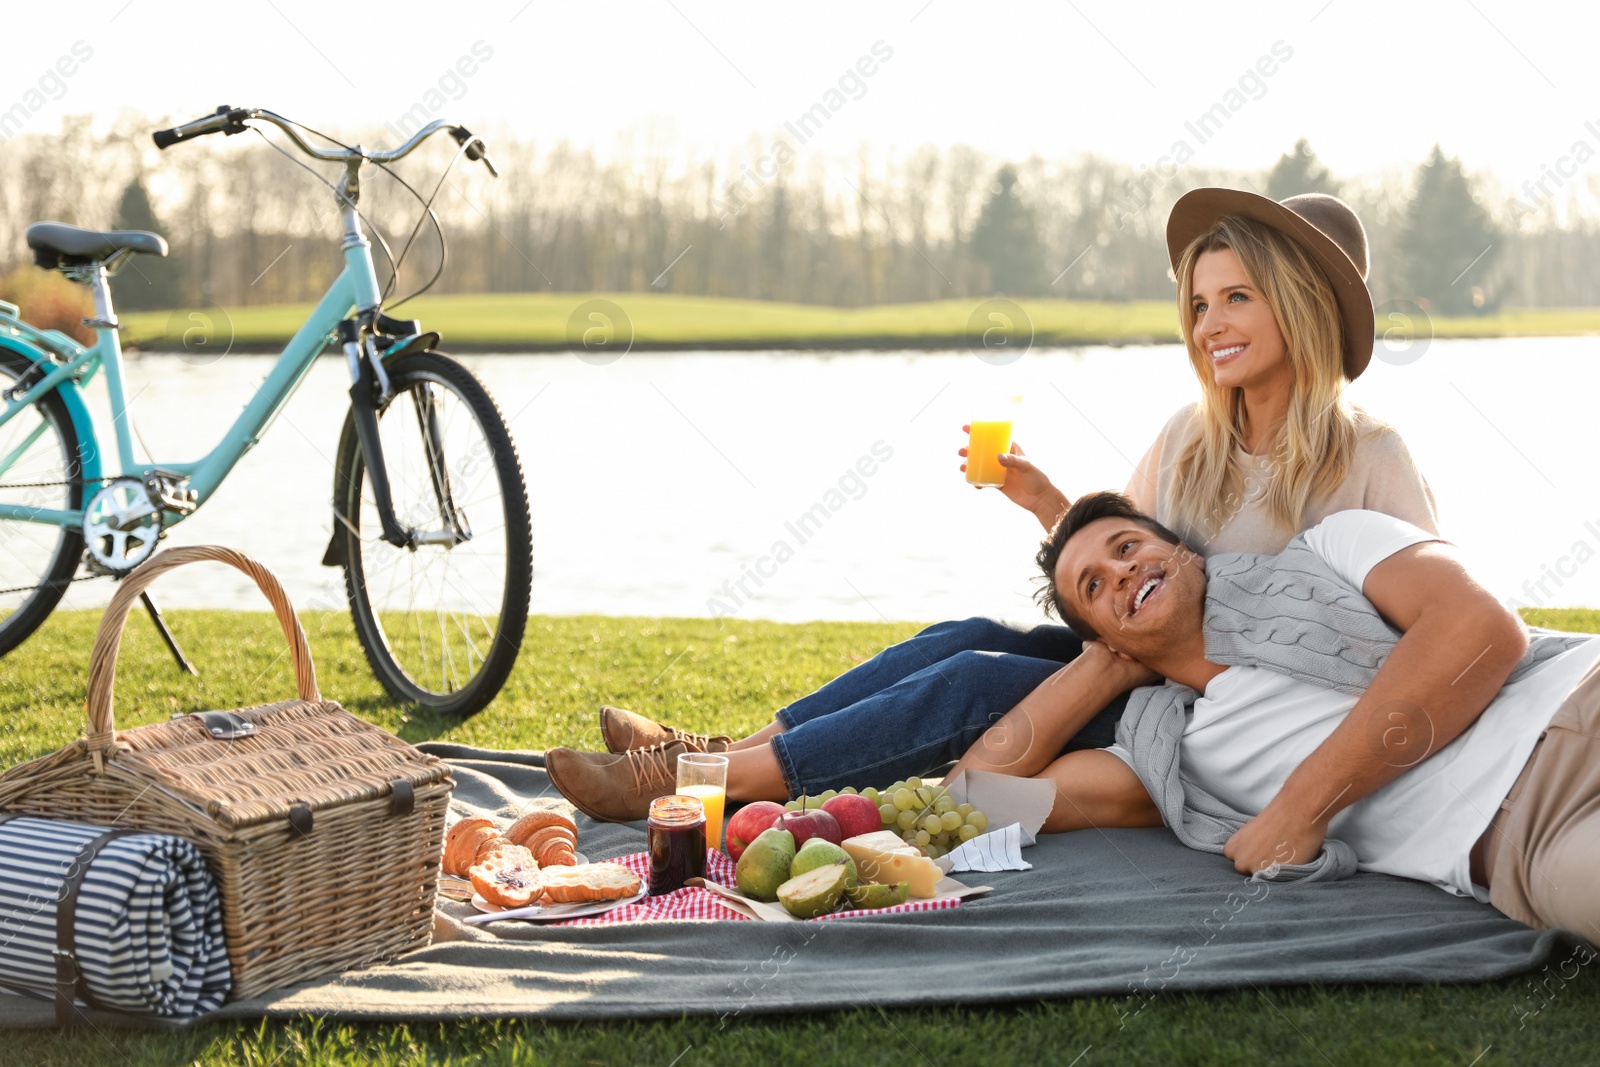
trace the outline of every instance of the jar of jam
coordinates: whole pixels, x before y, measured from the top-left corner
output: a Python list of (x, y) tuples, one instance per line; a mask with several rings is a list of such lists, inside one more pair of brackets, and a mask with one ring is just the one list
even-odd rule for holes
[(704, 878), (706, 858), (706, 823), (703, 805), (698, 798), (681, 795), (669, 795), (655, 799), (650, 806), (647, 825), (650, 895), (663, 895), (682, 888), (689, 878)]

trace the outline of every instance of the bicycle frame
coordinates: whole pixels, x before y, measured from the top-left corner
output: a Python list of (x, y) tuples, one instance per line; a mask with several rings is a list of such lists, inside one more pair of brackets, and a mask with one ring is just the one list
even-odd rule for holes
[[(279, 355), (273, 369), (219, 443), (199, 460), (137, 463), (133, 451), (120, 340), (114, 321), (105, 266), (97, 265), (88, 280), (96, 306), (97, 340), (91, 347), (53, 345), (56, 355), (71, 355), (17, 398), (6, 398), (0, 426), (53, 389), (64, 395), (80, 438), (80, 477), (90, 483), (118, 475), (138, 477), (154, 469), (179, 475), (196, 494), (195, 511), (206, 502), (242, 457), (252, 448), (292, 396), (319, 355), (334, 342), (335, 330), (353, 311), (378, 308), (380, 300), (379, 286), (366, 238), (353, 205), (342, 203), (345, 267)], [(82, 399), (81, 389), (104, 366), (116, 444), (115, 475), (102, 470), (102, 452), (93, 419)], [(55, 509), (0, 503), (0, 519), (60, 526), (82, 525), (83, 509)], [(19, 323), (9, 323), (13, 336), (33, 341), (23, 346), (0, 336), (0, 343), (22, 350), (41, 364), (54, 363), (40, 333)], [(0, 479), (45, 428), (41, 427), (0, 462)], [(165, 526), (179, 523), (187, 515), (169, 510), (164, 514)]]

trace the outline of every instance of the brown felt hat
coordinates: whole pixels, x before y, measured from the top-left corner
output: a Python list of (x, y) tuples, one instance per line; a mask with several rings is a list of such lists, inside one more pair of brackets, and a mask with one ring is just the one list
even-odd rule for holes
[(1172, 206), (1166, 233), (1169, 255), (1175, 277), (1183, 250), (1220, 219), (1229, 216), (1242, 216), (1267, 224), (1297, 241), (1321, 267), (1334, 292), (1339, 307), (1343, 341), (1343, 368), (1346, 379), (1355, 380), (1370, 362), (1375, 338), (1374, 306), (1365, 282), (1368, 271), (1368, 247), (1364, 228), (1353, 210), (1338, 197), (1317, 193), (1302, 194), (1277, 202), (1253, 192), (1210, 187), (1188, 191)]

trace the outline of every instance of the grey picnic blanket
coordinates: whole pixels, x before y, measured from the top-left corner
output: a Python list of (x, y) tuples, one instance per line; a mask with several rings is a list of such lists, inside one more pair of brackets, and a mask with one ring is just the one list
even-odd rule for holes
[[(1370, 873), (1332, 882), (1284, 884), (1252, 882), (1236, 874), (1227, 859), (1186, 849), (1165, 828), (1045, 835), (1025, 854), (1033, 870), (972, 875), (994, 891), (948, 910), (826, 922), (650, 922), (561, 927), (516, 923), (464, 927), (467, 904), (440, 902), (433, 945), (395, 961), (228, 1004), (209, 1018), (317, 1015), (346, 1020), (434, 1020), (477, 1016), (564, 1019), (676, 1017), (684, 1013), (725, 1017), (883, 1005), (976, 1004), (1092, 995), (1118, 998), (1131, 1015), (1160, 992), (1323, 982), (1423, 983), (1484, 981), (1524, 972), (1583, 947), (1583, 940), (1563, 931), (1535, 931), (1485, 906), (1419, 883)], [(558, 801), (537, 753), (480, 750), (444, 744), (419, 746), (451, 760), (457, 781), (454, 815), (487, 814), (507, 821), (532, 803)], [(595, 861), (642, 850), (643, 826), (596, 824), (579, 815), (579, 848)], [(0, 996), (0, 1026), (50, 1026), (49, 1007)], [(97, 1016), (114, 1026), (129, 1020)]]

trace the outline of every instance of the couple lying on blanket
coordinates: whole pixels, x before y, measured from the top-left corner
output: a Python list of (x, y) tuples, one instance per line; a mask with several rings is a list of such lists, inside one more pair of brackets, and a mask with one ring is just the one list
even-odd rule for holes
[(649, 798), (672, 789), (675, 755), (698, 749), (730, 754), (729, 799), (743, 801), (885, 782), (949, 763), (1051, 779), (1058, 795), (1044, 830), (1167, 825), (1189, 846), (1221, 852), (1242, 872), (1267, 877), (1341, 878), (1359, 868), (1421, 880), (1482, 901), (1535, 928), (1562, 927), (1600, 939), (1600, 637), (1531, 631), (1468, 575), (1446, 542), (1407, 522), (1372, 510), (1341, 510), (1294, 538), (1281, 554), (1221, 553), (1203, 559), (1123, 495), (1097, 492), (1075, 502), (1039, 550), (1047, 603), (1085, 642), (1083, 654), (1056, 675), (1064, 685), (1085, 657), (1103, 658), (1095, 674), (1132, 690), (1110, 747), (1061, 747), (1107, 701), (1104, 692), (1077, 692), (1061, 712), (1043, 719), (1024, 701), (971, 744), (970, 730), (939, 704), (896, 707), (891, 672), (875, 660), (843, 676), (882, 687), (876, 699), (835, 709), (803, 708), (742, 742), (690, 734), (621, 710), (603, 709), (602, 728), (611, 755), (552, 750), (547, 757), (551, 778), (569, 799), (596, 818), (638, 818)]

